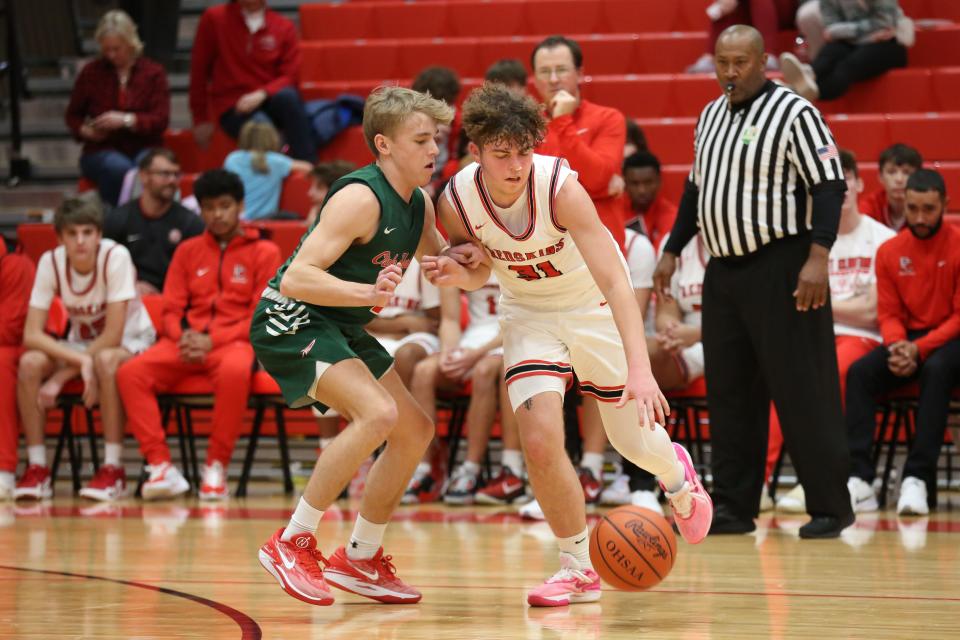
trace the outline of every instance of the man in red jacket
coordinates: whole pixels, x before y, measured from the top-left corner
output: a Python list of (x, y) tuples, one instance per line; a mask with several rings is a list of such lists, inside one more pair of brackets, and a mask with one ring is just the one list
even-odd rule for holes
[(202, 174), (193, 186), (207, 228), (203, 234), (183, 241), (172, 259), (165, 279), (162, 337), (153, 347), (126, 362), (118, 371), (117, 382), (131, 432), (136, 436), (152, 473), (141, 489), (144, 500), (171, 497), (186, 492), (190, 487), (177, 468), (172, 465), (155, 393), (167, 391), (188, 375), (204, 375), (211, 379), (214, 389), (213, 426), (200, 488), (201, 499), (221, 499), (226, 497), (226, 471), (247, 404), (254, 357), (249, 340), (249, 328), (253, 312), (267, 281), (281, 264), (279, 249), (271, 242), (260, 240), (255, 230), (241, 228), (239, 221), (243, 208), (244, 186), (237, 175), (219, 168)]
[(301, 58), (296, 28), (291, 21), (266, 7), (266, 0), (233, 0), (225, 4), (208, 8), (201, 17), (193, 45), (191, 63), (189, 101), (194, 124), (194, 134), (200, 146), (206, 146), (213, 132), (213, 122), (216, 118), (227, 133), (236, 139), (242, 126), (250, 118), (267, 117), (283, 132), (290, 149), (290, 155), (301, 160), (316, 162), (316, 150), (310, 126), (297, 88)]
[(848, 486), (855, 511), (876, 510), (877, 501), (871, 485), (875, 472), (872, 455), (877, 396), (919, 380), (920, 392), (914, 441), (905, 464), (897, 510), (899, 515), (925, 515), (936, 502), (936, 478), (937, 462), (943, 441), (952, 389), (960, 382), (960, 231), (953, 225), (942, 225), (947, 199), (943, 178), (936, 171), (921, 169), (911, 175), (906, 185), (906, 229), (879, 247), (876, 259), (879, 322), (883, 345), (854, 363), (847, 373), (846, 418), (852, 469)]
[(18, 361), (23, 349), (22, 344), (24, 325), (35, 273), (34, 265), (27, 257), (17, 254), (7, 254), (6, 243), (0, 240), (0, 306), (4, 311), (0, 325), (0, 502), (13, 498), (17, 460), (19, 416), (16, 397)]
[(535, 151), (539, 154), (563, 157), (578, 174), (579, 182), (587, 189), (601, 220), (623, 250), (624, 242), (623, 206), (618, 197), (624, 190), (620, 173), (626, 136), (625, 117), (616, 109), (597, 105), (582, 99), (579, 86), (582, 79), (583, 54), (576, 41), (554, 34), (536, 45), (531, 56), (535, 88), (546, 104), (549, 121), (545, 140)]

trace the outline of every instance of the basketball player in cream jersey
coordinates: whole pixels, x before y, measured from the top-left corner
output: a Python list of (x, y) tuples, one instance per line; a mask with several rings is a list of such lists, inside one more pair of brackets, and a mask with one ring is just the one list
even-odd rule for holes
[(500, 281), (505, 373), (511, 402), (517, 416), (530, 482), (559, 544), (561, 570), (527, 595), (532, 606), (561, 606), (600, 598), (600, 580), (590, 563), (584, 504), (581, 487), (563, 446), (562, 397), (572, 372), (576, 371), (583, 392), (601, 400), (601, 416), (611, 444), (629, 460), (657, 475), (671, 503), (681, 535), (692, 544), (706, 537), (712, 518), (712, 503), (698, 479), (686, 450), (672, 443), (662, 425), (669, 410), (649, 367), (642, 320), (623, 258), (598, 217), (590, 197), (562, 159), (532, 154), (544, 135), (545, 123), (539, 106), (528, 97), (518, 95), (501, 86), (489, 84), (473, 92), (464, 105), (463, 125), (470, 142), (470, 152), (480, 161), (463, 169), (452, 179), (439, 203), (440, 216), (453, 244), (468, 242), (484, 247), (491, 260), (470, 270), (450, 257), (423, 257), (421, 265), (428, 277), (438, 285), (476, 289), (486, 281), (490, 267)]

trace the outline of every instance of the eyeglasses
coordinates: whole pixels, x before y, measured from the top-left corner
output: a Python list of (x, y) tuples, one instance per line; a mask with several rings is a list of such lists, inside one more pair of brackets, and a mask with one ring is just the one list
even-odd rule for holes
[(536, 77), (543, 80), (548, 80), (555, 75), (558, 79), (562, 79), (568, 77), (575, 72), (575, 69), (568, 67), (560, 66), (562, 67), (548, 68), (541, 68), (536, 70), (535, 73)]
[(182, 172), (178, 171), (160, 170), (150, 170), (149, 173), (156, 176), (163, 178), (170, 178), (179, 180), (182, 176)]

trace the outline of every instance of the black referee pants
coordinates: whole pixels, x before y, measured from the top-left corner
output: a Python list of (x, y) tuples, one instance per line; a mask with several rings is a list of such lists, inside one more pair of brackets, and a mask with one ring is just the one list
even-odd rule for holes
[(849, 459), (841, 407), (831, 308), (829, 304), (817, 310), (797, 312), (793, 295), (811, 243), (809, 235), (778, 240), (743, 259), (713, 259), (707, 264), (703, 292), (703, 337), (712, 448), (713, 494), (717, 504), (726, 504), (739, 518), (756, 518), (763, 485), (768, 436), (770, 400), (774, 402), (780, 419), (785, 445), (805, 490), (807, 510), (811, 515), (844, 517), (852, 511), (846, 485)]
[[(930, 505), (936, 506), (936, 468), (944, 438), (952, 390), (960, 381), (960, 338), (946, 343), (928, 356), (913, 376), (906, 378), (896, 376), (889, 369), (887, 363), (889, 353), (884, 346), (878, 347), (852, 365), (848, 371), (846, 399), (846, 422), (851, 458), (851, 474), (871, 483), (875, 476), (875, 467), (872, 455), (876, 425), (877, 396), (919, 380), (920, 390), (916, 422), (916, 432), (903, 471), (903, 477), (917, 477), (926, 483)], [(924, 335), (926, 331), (910, 332), (908, 338), (913, 341)]]

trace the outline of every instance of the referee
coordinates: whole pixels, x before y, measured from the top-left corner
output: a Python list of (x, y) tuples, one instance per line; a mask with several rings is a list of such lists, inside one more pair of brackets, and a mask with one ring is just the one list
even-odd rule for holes
[(849, 460), (840, 399), (831, 310), (828, 298), (828, 253), (836, 237), (845, 184), (834, 139), (816, 108), (796, 93), (765, 78), (766, 55), (761, 33), (749, 26), (735, 25), (722, 32), (715, 49), (716, 73), (724, 95), (705, 106), (695, 129), (695, 161), (684, 190), (676, 222), (654, 276), (658, 295), (667, 296), (678, 255), (699, 230), (711, 255), (704, 279), (702, 327), (711, 428), (715, 510), (711, 533), (745, 533), (753, 531), (763, 484), (771, 398), (780, 416), (785, 443), (805, 491), (811, 521), (800, 528), (801, 538), (836, 538), (854, 519), (846, 484)]

